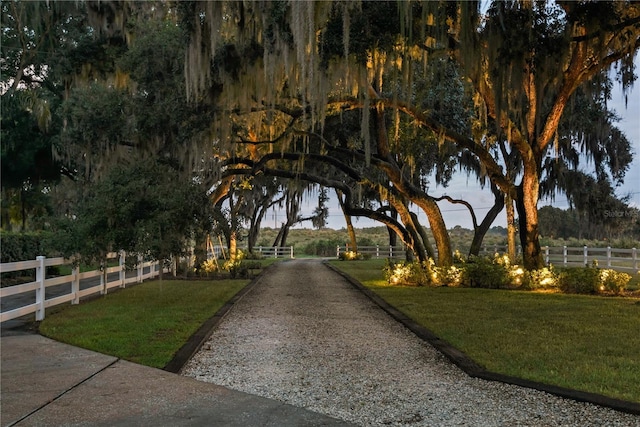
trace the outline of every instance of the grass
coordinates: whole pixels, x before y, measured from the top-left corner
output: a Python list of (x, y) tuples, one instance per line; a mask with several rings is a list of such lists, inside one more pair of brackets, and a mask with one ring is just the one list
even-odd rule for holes
[(336, 262), (332, 263), (374, 291), (389, 303), (463, 352), (490, 371), (569, 388), (591, 392), (631, 401), (640, 402), (640, 304), (640, 300), (635, 298), (620, 298), (467, 288), (388, 287), (382, 276), (383, 261)]
[(160, 368), (164, 367), (194, 332), (235, 294), (248, 284), (248, 280), (187, 281), (177, 280), (163, 280), (146, 282), (79, 305), (66, 306), (53, 310), (39, 326), (40, 333), (52, 339), (145, 365)]

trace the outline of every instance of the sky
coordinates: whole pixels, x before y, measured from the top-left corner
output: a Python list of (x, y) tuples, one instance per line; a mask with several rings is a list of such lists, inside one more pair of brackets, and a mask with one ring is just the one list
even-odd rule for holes
[[(623, 185), (616, 189), (616, 194), (620, 197), (630, 195), (630, 205), (640, 209), (640, 94), (640, 79), (628, 95), (628, 102), (626, 106), (620, 86), (615, 88), (609, 105), (622, 119), (617, 125), (632, 143), (634, 156), (634, 160), (627, 173)], [(452, 181), (447, 188), (437, 187), (430, 189), (429, 194), (435, 197), (445, 195), (466, 200), (473, 206), (479, 223), (493, 204), (493, 196), (489, 188), (481, 189), (475, 182), (475, 177), (467, 178), (466, 174), (460, 173)], [(447, 228), (452, 228), (458, 225), (466, 228), (472, 229), (472, 220), (466, 207), (451, 204), (444, 201), (439, 203)], [(347, 226), (334, 193), (330, 190), (329, 213), (327, 228), (340, 229)], [(277, 228), (285, 219), (285, 211), (270, 211), (264, 219), (263, 226)], [(540, 200), (539, 207), (550, 205), (564, 209), (569, 207), (567, 200), (564, 196), (560, 195), (553, 201)], [(309, 216), (317, 205), (317, 197), (311, 197), (303, 201), (301, 216)], [(380, 226), (380, 223), (364, 218), (353, 218), (354, 227), (359, 228)], [(417, 213), (421, 224), (428, 226), (426, 216), (417, 206), (413, 206), (411, 210)], [(494, 222), (493, 226), (501, 226), (506, 227), (506, 217), (504, 209)], [(312, 228), (311, 222), (305, 222), (295, 228)], [(640, 57), (636, 57), (636, 69), (640, 69)]]

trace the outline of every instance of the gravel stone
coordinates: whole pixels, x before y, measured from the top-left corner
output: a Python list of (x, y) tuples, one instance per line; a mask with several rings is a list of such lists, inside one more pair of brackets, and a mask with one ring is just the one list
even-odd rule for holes
[(577, 402), (526, 388), (469, 377), (433, 348), (397, 322), (341, 277), (316, 260), (295, 260), (273, 266), (269, 274), (262, 277), (256, 287), (235, 304), (204, 346), (185, 366), (183, 375), (291, 404), (364, 426), (621, 426), (640, 426), (640, 417), (590, 404)]

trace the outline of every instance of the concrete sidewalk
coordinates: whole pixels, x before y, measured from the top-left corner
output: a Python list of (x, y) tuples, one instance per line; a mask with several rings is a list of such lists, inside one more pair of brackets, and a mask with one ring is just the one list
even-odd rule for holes
[(276, 401), (201, 382), (157, 369), (147, 367), (57, 342), (36, 334), (23, 333), (19, 334), (4, 334), (0, 340), (1, 366), (0, 421), (3, 426), (201, 426), (346, 426), (351, 424)]

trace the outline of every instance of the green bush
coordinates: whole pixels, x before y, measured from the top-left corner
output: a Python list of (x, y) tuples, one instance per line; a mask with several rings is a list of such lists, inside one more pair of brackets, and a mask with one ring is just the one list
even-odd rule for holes
[(342, 251), (341, 253), (340, 251), (338, 258), (341, 260), (366, 260), (371, 259), (371, 254), (365, 254), (357, 252), (349, 251)]
[(417, 261), (409, 262), (402, 261), (397, 263), (387, 259), (383, 272), (386, 280), (390, 285), (399, 286), (424, 286), (432, 284), (430, 273), (429, 264), (421, 263)]
[(600, 275), (599, 269), (591, 267), (569, 268), (560, 273), (558, 279), (559, 287), (562, 291), (567, 293), (590, 294), (597, 293), (599, 289)]
[(302, 247), (300, 251), (302, 254), (326, 257), (331, 256), (335, 256), (336, 252), (336, 247), (343, 244), (341, 240), (332, 239), (330, 240), (321, 240), (313, 241)]
[[(422, 263), (416, 262), (395, 262), (387, 260), (383, 272), (385, 279), (390, 285), (409, 286), (460, 286), (495, 289), (559, 290), (565, 293), (590, 294), (603, 293), (623, 293), (632, 278), (629, 274), (609, 269), (600, 269), (593, 267), (568, 268), (559, 272), (552, 266), (526, 272), (520, 265), (512, 265), (507, 257), (496, 254), (493, 258), (485, 257), (471, 257), (468, 261), (447, 267), (439, 267), (431, 260)], [(346, 260), (349, 253), (345, 253)]]
[(623, 292), (630, 281), (632, 277), (628, 274), (623, 272), (619, 272), (611, 269), (601, 269), (600, 272), (600, 285), (599, 290), (608, 292), (619, 293)]
[(434, 285), (439, 285), (444, 286), (455, 287), (459, 286), (463, 283), (465, 272), (465, 266), (464, 264), (460, 266), (453, 265), (445, 267), (439, 267), (431, 266), (432, 273), (431, 274), (432, 281)]
[(52, 257), (57, 255), (56, 251), (52, 248), (51, 235), (47, 232), (33, 232), (25, 233), (1, 232), (0, 237), (2, 242), (1, 263), (21, 261), (34, 260), (38, 256), (43, 256)]
[(535, 290), (542, 290), (557, 289), (559, 286), (559, 273), (551, 266), (540, 269), (523, 272), (522, 286), (524, 289)]
[(465, 271), (462, 282), (466, 286), (471, 287), (500, 289), (510, 287), (512, 281), (509, 272), (509, 265), (498, 261), (503, 258), (495, 257), (493, 259), (486, 257), (471, 257), (465, 265)]

